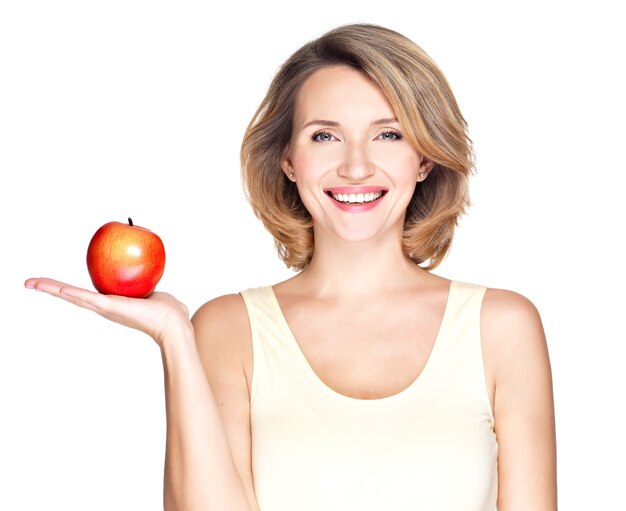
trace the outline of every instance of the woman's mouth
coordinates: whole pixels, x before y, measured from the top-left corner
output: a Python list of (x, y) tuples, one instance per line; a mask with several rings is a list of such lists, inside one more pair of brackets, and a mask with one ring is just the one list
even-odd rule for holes
[(364, 211), (369, 210), (376, 206), (389, 190), (381, 187), (338, 187), (326, 189), (323, 191), (332, 199), (334, 204), (343, 210), (350, 211)]
[(383, 195), (383, 191), (381, 190), (377, 192), (361, 193), (339, 193), (327, 192), (333, 199), (339, 202), (347, 204), (368, 203), (376, 200)]

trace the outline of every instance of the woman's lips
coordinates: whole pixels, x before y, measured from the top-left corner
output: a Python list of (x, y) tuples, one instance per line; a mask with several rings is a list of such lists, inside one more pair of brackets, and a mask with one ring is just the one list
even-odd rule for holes
[(323, 188), (324, 192), (343, 193), (366, 193), (371, 192), (382, 191), (387, 192), (388, 188), (385, 187), (368, 185), (369, 186), (342, 186)]
[(379, 204), (388, 191), (387, 187), (369, 186), (362, 186), (358, 187), (352, 186), (344, 186), (340, 187), (325, 188), (324, 191), (338, 208), (350, 212), (362, 212), (370, 210)]

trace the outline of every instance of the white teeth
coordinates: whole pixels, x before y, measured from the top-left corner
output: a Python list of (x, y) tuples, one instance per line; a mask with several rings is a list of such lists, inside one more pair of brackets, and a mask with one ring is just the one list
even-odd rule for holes
[(357, 193), (359, 194), (352, 193), (348, 194), (340, 193), (335, 193), (331, 192), (333, 198), (339, 202), (348, 203), (364, 203), (371, 202), (380, 198), (383, 194), (382, 190), (377, 192), (363, 193)]

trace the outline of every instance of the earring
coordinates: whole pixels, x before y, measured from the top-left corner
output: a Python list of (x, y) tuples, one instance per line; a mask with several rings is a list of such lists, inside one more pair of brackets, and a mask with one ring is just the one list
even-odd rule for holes
[(420, 172), (419, 175), (419, 177), (423, 177), (428, 173), (424, 172)]
[(292, 171), (289, 175), (289, 177), (291, 180), (295, 180), (294, 179), (295, 174)]

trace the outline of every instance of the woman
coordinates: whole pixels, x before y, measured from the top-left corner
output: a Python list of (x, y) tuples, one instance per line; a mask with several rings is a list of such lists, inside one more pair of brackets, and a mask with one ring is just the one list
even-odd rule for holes
[(466, 125), (444, 76), (421, 48), (394, 31), (371, 25), (351, 25), (337, 28), (298, 50), (279, 70), (246, 133), (242, 147), (242, 167), (248, 200), (275, 239), (280, 258), (299, 273), (284, 282), (210, 300), (189, 321), (186, 307), (168, 294), (156, 293), (144, 300), (102, 295), (47, 279), (29, 279), (25, 286), (42, 290), (151, 335), (161, 348), (166, 380), (167, 432), (164, 499), (166, 509), (277, 510), (383, 509), (478, 510), (556, 509), (554, 418), (549, 360), (541, 322), (534, 305), (517, 293), (448, 280), (428, 272), (446, 256), (457, 220), (468, 205), (467, 185), (473, 162)]

